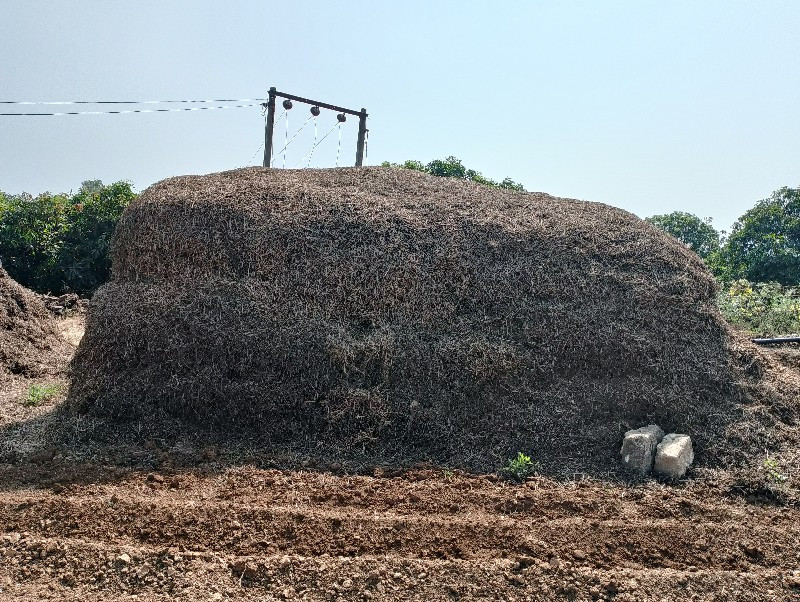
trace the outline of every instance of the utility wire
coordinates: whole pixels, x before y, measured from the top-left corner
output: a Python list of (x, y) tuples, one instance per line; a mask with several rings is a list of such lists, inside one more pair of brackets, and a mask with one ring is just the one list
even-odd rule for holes
[(241, 108), (261, 106), (257, 104), (245, 104), (243, 105), (234, 105), (218, 106), (169, 109), (140, 109), (113, 111), (83, 111), (67, 112), (39, 113), (0, 113), (0, 116), (54, 116), (77, 115), (96, 115), (119, 114), (148, 113), (171, 112), (194, 111)]
[(289, 144), (288, 140), (289, 130), (289, 114), (290, 113), (286, 112), (285, 121), (285, 145), (283, 148), (283, 162), (282, 166), (285, 170), (286, 158), (286, 150)]
[[(290, 140), (289, 138), (284, 147), (277, 152), (276, 155), (279, 155), (284, 152), (297, 136), (304, 128), (313, 117), (313, 116), (307, 119), (303, 124), (294, 134)], [(287, 126), (287, 138), (288, 136), (288, 124)], [(285, 166), (285, 156), (284, 158), (284, 168)]]
[(339, 123), (338, 140), (337, 151), (336, 156), (335, 167), (338, 167), (340, 152), (341, 148), (342, 132), (341, 123)]
[(260, 145), (245, 166), (250, 166), (250, 165), (259, 153), (263, 147), (264, 146), (264, 142), (262, 141)]
[(313, 153), (316, 143), (318, 135), (317, 122), (317, 118), (318, 117), (314, 116), (314, 138), (312, 148), (310, 152), (307, 156), (308, 156), (308, 163), (306, 167), (310, 167), (311, 161), (313, 157)]
[[(258, 148), (247, 163), (246, 162), (245, 166), (250, 166), (250, 165), (261, 150), (265, 146), (265, 141), (263, 138)], [(264, 118), (265, 129), (266, 129), (267, 115), (267, 109), (262, 104), (262, 109), (261, 113)]]
[(200, 103), (233, 102), (258, 102), (267, 100), (269, 99), (256, 98), (252, 99), (224, 99), (202, 100), (156, 100), (134, 101), (4, 101), (0, 101), (0, 104), (33, 105), (65, 105), (88, 104), (149, 104), (172, 103)]
[(310, 153), (313, 153), (314, 149), (320, 145), (324, 140), (338, 125), (338, 121), (317, 143), (313, 145), (311, 151), (300, 160), (295, 166), (296, 167), (302, 163)]

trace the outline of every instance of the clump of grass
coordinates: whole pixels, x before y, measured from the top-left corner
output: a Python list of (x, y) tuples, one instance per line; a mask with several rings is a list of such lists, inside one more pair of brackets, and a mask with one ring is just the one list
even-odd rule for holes
[(522, 481), (527, 477), (537, 473), (540, 468), (538, 462), (532, 461), (531, 457), (526, 455), (519, 451), (517, 456), (509, 460), (505, 467), (501, 470), (509, 478), (516, 481)]
[(26, 396), (22, 402), (23, 405), (27, 407), (33, 407), (38, 406), (58, 394), (61, 388), (61, 385), (32, 385), (29, 389)]

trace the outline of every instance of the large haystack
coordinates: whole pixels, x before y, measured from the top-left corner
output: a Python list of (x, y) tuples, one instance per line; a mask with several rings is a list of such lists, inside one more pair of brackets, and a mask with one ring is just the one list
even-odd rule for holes
[(52, 315), (36, 294), (17, 283), (0, 267), (0, 384), (15, 375), (27, 377), (40, 377), (57, 373), (64, 368), (73, 350), (59, 333)]
[[(655, 421), (667, 430), (692, 434), (701, 464), (728, 461), (737, 453), (769, 443), (768, 416), (756, 428), (740, 428), (751, 417), (742, 407), (756, 395), (745, 374), (761, 375), (763, 362), (747, 344), (735, 343), (714, 306), (715, 282), (695, 254), (633, 215), (606, 205), (506, 191), (405, 170), (378, 168), (288, 171), (253, 168), (209, 175), (171, 178), (149, 188), (125, 211), (115, 238), (113, 280), (93, 297), (86, 334), (73, 365), (75, 376), (69, 398), (73, 408), (118, 419), (174, 415), (208, 428), (256, 431), (272, 441), (301, 442), (417, 459), (428, 458), (490, 468), (516, 450), (532, 451), (546, 466), (580, 470), (616, 466), (621, 431)], [(793, 421), (797, 410), (777, 397), (782, 412)]]

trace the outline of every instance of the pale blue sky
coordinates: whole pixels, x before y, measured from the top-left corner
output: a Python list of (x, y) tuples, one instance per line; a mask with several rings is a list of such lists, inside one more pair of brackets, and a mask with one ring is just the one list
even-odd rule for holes
[[(42, 101), (249, 98), (265, 96), (268, 87), (370, 112), (369, 163), (455, 156), (492, 178), (512, 177), (531, 190), (613, 204), (643, 216), (680, 209), (714, 218), (716, 227), (727, 228), (741, 213), (780, 186), (800, 186), (800, 0), (718, 1), (431, 2), (73, 1), (0, 0), (0, 100)], [(0, 189), (11, 193), (75, 190), (84, 179), (130, 180), (138, 190), (166, 176), (227, 170), (247, 164), (263, 140), (263, 118), (258, 108), (158, 114), (47, 117), (0, 117)], [(310, 123), (289, 148), (286, 166), (294, 166), (310, 148), (314, 133)], [(350, 118), (343, 128), (342, 165), (354, 161), (356, 120)], [(315, 151), (315, 166), (334, 165), (337, 131)], [(308, 108), (298, 104), (289, 114), (291, 133), (306, 120)], [(322, 112), (319, 137), (334, 123), (334, 115)], [(282, 146), (284, 121), (277, 123), (276, 151)], [(2, 105), (2, 111), (48, 109)]]

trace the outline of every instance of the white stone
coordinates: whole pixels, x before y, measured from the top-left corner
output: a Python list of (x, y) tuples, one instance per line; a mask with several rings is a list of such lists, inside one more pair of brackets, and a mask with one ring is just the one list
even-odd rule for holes
[(671, 433), (665, 436), (656, 449), (654, 468), (655, 473), (664, 478), (674, 480), (681, 478), (685, 475), (694, 458), (691, 439), (688, 435)]
[(625, 433), (621, 450), (622, 462), (627, 469), (643, 476), (647, 475), (652, 471), (657, 445), (664, 436), (663, 430), (655, 424), (631, 430)]

